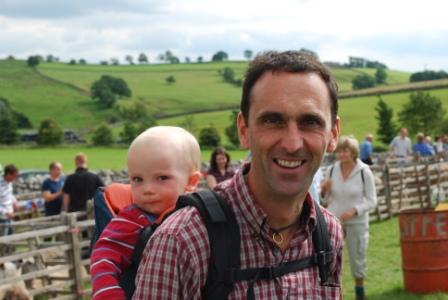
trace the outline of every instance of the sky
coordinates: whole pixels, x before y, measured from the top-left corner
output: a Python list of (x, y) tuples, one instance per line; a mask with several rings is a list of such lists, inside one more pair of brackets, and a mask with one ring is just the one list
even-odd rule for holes
[(55, 55), (63, 61), (83, 58), (92, 63), (116, 58), (125, 64), (125, 55), (131, 55), (135, 58), (142, 52), (146, 54), (151, 62), (157, 63), (157, 55), (169, 50), (184, 61), (187, 56), (194, 62), (201, 55), (207, 62), (219, 49), (227, 52), (231, 60), (244, 59), (244, 50), (249, 49), (255, 53), (267, 50), (285, 50), (306, 48), (317, 52), (322, 61), (348, 62), (348, 56), (362, 57), (384, 63), (391, 69), (415, 72), (427, 69), (448, 71), (448, 24), (447, 20), (448, 2), (444, 0), (377, 0), (373, 1), (355, 0), (180, 0), (0, 0), (0, 59), (12, 55), (17, 58), (26, 58), (30, 55)]

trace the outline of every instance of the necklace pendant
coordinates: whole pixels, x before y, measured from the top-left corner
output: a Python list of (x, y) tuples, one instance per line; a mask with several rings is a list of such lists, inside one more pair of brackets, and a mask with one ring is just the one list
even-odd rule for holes
[(279, 246), (283, 243), (284, 239), (284, 238), (281, 232), (274, 232), (272, 235), (272, 240)]

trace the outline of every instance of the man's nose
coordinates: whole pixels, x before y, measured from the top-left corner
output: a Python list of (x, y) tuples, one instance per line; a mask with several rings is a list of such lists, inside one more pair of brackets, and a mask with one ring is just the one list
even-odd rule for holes
[(299, 150), (303, 147), (303, 136), (301, 130), (300, 130), (295, 122), (290, 122), (286, 128), (283, 135), (282, 134), (282, 139), (281, 143), (283, 148), (289, 153), (293, 153), (298, 151)]

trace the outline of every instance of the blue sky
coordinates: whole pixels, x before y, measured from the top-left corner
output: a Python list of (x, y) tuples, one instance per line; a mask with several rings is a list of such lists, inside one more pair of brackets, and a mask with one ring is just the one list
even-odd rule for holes
[(231, 59), (242, 59), (244, 49), (250, 49), (256, 52), (270, 49), (281, 50), (307, 48), (316, 51), (322, 60), (346, 62), (349, 56), (359, 56), (383, 62), (393, 69), (412, 71), (431, 69), (448, 71), (448, 24), (446, 17), (448, 2), (441, 0), (409, 1), (399, 0), (378, 0), (374, 1), (354, 0), (245, 0), (208, 1), (200, 0), (110, 0), (106, 1), (92, 0), (0, 0), (0, 57), (12, 55), (21, 59), (33, 54), (53, 54), (64, 60), (84, 58), (90, 63), (117, 57), (124, 64), (124, 57), (129, 54), (135, 57), (142, 52), (146, 53), (151, 61), (156, 62), (157, 54), (170, 50), (182, 60), (187, 56), (194, 60), (201, 55), (207, 61), (218, 49), (228, 52)]

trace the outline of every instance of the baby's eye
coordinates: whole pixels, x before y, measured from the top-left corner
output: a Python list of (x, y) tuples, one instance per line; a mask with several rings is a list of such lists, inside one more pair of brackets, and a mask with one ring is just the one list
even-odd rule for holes
[(160, 175), (162, 176), (158, 176), (157, 179), (159, 181), (164, 181), (169, 179), (169, 177), (164, 175)]
[(139, 183), (143, 181), (143, 178), (138, 176), (134, 176), (136, 177), (132, 177), (131, 180), (133, 183)]

